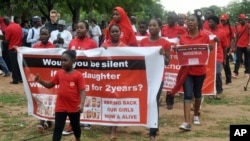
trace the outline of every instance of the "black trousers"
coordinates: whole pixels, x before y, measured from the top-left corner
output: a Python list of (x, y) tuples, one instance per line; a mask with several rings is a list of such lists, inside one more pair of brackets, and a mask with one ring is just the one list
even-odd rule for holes
[(10, 49), (12, 50), (9, 50), (9, 54), (11, 63), (12, 76), (13, 82), (17, 82), (22, 81), (21, 75), (18, 63), (17, 57), (17, 53), (14, 49)]
[[(226, 61), (223, 66), (224, 68), (225, 75), (226, 79), (226, 83), (231, 83), (231, 77), (232, 73), (231, 75), (230, 61), (230, 55), (226, 55)], [(229, 53), (230, 49), (229, 47), (227, 50), (227, 53)]]
[(238, 71), (240, 67), (242, 57), (244, 54), (244, 61), (245, 69), (245, 73), (248, 73), (249, 75), (250, 71), (250, 50), (249, 52), (245, 46), (245, 48), (237, 47), (236, 53), (236, 57), (237, 57), (235, 66), (234, 71), (234, 73), (238, 75), (239, 72)]
[[(163, 86), (163, 82), (162, 82), (158, 91), (156, 99), (157, 104), (158, 116), (158, 120), (159, 118), (159, 104), (160, 98), (162, 91)], [(159, 129), (159, 127), (157, 128), (150, 128), (149, 133), (149, 135), (155, 137), (157, 133), (157, 132)], [(159, 125), (159, 123), (157, 124)]]
[(55, 126), (53, 136), (53, 141), (60, 141), (61, 139), (63, 128), (64, 130), (65, 122), (68, 115), (70, 122), (70, 123), (72, 127), (73, 132), (74, 130), (74, 135), (76, 138), (80, 138), (81, 134), (80, 121), (80, 114), (79, 112), (75, 113), (60, 112), (56, 112), (55, 115)]

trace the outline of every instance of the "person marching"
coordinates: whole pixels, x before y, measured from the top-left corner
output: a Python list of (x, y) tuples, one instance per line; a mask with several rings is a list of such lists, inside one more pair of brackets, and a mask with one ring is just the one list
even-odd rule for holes
[[(168, 65), (170, 61), (170, 53), (171, 43), (165, 39), (161, 37), (160, 37), (159, 33), (161, 29), (162, 24), (160, 20), (156, 19), (151, 19), (149, 23), (149, 28), (150, 36), (145, 38), (141, 40), (140, 45), (140, 47), (160, 46), (162, 47), (161, 52), (162, 55), (164, 55), (165, 65)], [(155, 141), (155, 137), (159, 129), (157, 128), (150, 128), (149, 134), (150, 138), (150, 141)], [(158, 111), (158, 119), (159, 117), (159, 104), (160, 96), (162, 91), (163, 83), (163, 79), (162, 82), (158, 92), (157, 95), (156, 99)]]
[(237, 56), (236, 61), (234, 68), (234, 70), (232, 76), (234, 78), (238, 78), (239, 70), (243, 54), (244, 54), (245, 71), (245, 75), (248, 79), (250, 72), (250, 51), (248, 51), (248, 48), (250, 48), (250, 26), (247, 22), (246, 19), (246, 15), (244, 14), (240, 14), (238, 17), (239, 23), (236, 28), (236, 58)]
[(226, 79), (225, 82), (226, 80), (225, 84), (228, 84), (232, 82), (231, 77), (232, 73), (231, 72), (230, 63), (229, 65), (230, 60), (231, 48), (234, 44), (234, 33), (232, 28), (230, 24), (229, 17), (227, 14), (222, 14), (220, 17), (220, 23), (221, 27), (220, 25), (221, 30), (223, 30), (226, 36), (227, 43), (229, 46), (226, 50), (225, 59), (226, 59), (223, 65)]
[[(204, 65), (198, 65), (194, 66), (181, 66), (180, 72), (178, 73), (176, 85), (180, 85), (179, 86), (183, 85), (184, 95), (184, 102), (183, 106), (184, 114), (184, 121), (179, 127), (179, 129), (186, 131), (190, 131), (191, 129), (191, 117), (190, 119), (191, 114), (190, 114), (192, 99), (194, 95), (195, 101), (193, 122), (196, 126), (197, 125), (201, 124), (199, 118), (199, 112), (202, 99), (202, 95), (201, 93), (204, 80), (206, 76), (206, 66)], [(187, 28), (188, 32), (185, 34), (180, 36), (180, 45), (202, 44), (209, 44), (210, 42), (208, 34), (202, 31), (202, 24), (200, 16), (196, 14), (191, 14), (187, 19)]]
[(81, 134), (80, 121), (80, 114), (83, 110), (85, 98), (86, 97), (85, 86), (85, 81), (81, 72), (78, 71), (73, 68), (73, 64), (75, 63), (76, 59), (76, 51), (74, 50), (68, 50), (63, 52), (61, 59), (62, 69), (58, 70), (56, 74), (52, 79), (51, 81), (45, 81), (38, 75), (37, 74), (34, 80), (42, 85), (47, 88), (52, 88), (56, 85), (60, 85), (57, 96), (55, 111), (55, 126), (52, 140), (55, 141), (60, 141), (67, 116), (68, 116), (74, 132), (75, 138), (76, 141), (80, 141)]
[[(114, 25), (110, 25), (108, 31), (109, 29), (110, 36), (110, 40), (107, 40), (100, 46), (105, 48), (112, 47), (121, 47), (128, 46), (122, 42), (120, 38), (121, 34), (121, 30), (118, 24), (112, 24)], [(117, 126), (112, 126), (111, 129), (111, 134), (110, 141), (116, 141), (117, 137), (116, 134), (117, 130)]]

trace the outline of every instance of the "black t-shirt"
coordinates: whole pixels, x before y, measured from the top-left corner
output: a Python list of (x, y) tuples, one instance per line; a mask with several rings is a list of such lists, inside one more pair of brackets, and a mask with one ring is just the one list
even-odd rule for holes
[(50, 21), (45, 23), (45, 27), (49, 28), (50, 33), (53, 31), (58, 29), (58, 24), (56, 23), (52, 24)]

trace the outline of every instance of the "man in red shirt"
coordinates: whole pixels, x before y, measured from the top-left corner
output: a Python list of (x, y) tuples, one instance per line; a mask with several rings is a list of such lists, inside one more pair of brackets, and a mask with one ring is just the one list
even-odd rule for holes
[(163, 37), (174, 38), (178, 37), (183, 34), (187, 32), (186, 31), (185, 27), (182, 27), (177, 24), (177, 20), (178, 18), (176, 13), (169, 13), (168, 16), (167, 21), (168, 25), (162, 27), (161, 32), (161, 33)]
[(12, 78), (13, 79), (12, 82), (9, 83), (13, 84), (18, 84), (19, 82), (22, 83), (22, 79), (21, 76), (17, 59), (17, 54), (16, 47), (18, 47), (22, 45), (22, 29), (20, 25), (10, 21), (11, 20), (7, 17), (4, 17), (4, 22), (7, 27), (6, 26), (5, 33), (5, 37), (6, 43), (7, 41), (9, 45), (8, 48), (9, 54), (11, 62)]
[(218, 94), (222, 94), (223, 90), (222, 85), (222, 78), (221, 71), (222, 73), (223, 63), (227, 62), (226, 61), (226, 48), (230, 47), (229, 46), (229, 44), (228, 44), (225, 32), (219, 28), (218, 29), (219, 21), (219, 17), (215, 16), (211, 16), (208, 18), (210, 31), (212, 32), (212, 34), (216, 35), (216, 39), (218, 43), (217, 46), (217, 54), (216, 71), (216, 89), (218, 98), (220, 95)]
[(249, 52), (247, 48), (250, 48), (250, 26), (247, 22), (246, 19), (246, 15), (244, 14), (240, 14), (238, 18), (239, 22), (239, 23), (236, 28), (236, 47), (237, 47), (236, 51), (236, 55), (237, 57), (235, 67), (233, 72), (232, 77), (237, 78), (239, 72), (238, 71), (241, 63), (241, 59), (244, 53), (245, 71), (245, 76), (248, 77), (249, 77), (250, 71), (250, 50)]
[(207, 19), (211, 16), (214, 16), (215, 13), (214, 10), (209, 8), (209, 9), (206, 10), (205, 16), (205, 20), (203, 24), (203, 29), (210, 30), (209, 24), (209, 20)]

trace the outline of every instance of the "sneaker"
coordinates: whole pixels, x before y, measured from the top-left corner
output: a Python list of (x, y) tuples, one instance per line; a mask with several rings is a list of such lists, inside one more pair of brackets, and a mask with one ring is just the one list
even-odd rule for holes
[(7, 77), (11, 75), (10, 73), (7, 73), (3, 75), (3, 77)]
[(89, 124), (83, 124), (83, 129), (86, 130), (90, 130), (91, 129), (91, 125)]
[(199, 116), (194, 116), (193, 124), (196, 125), (200, 125), (201, 124), (199, 118)]
[(68, 125), (64, 130), (62, 133), (62, 135), (68, 135), (73, 134), (73, 131), (71, 125)]
[(234, 78), (238, 78), (238, 74), (234, 73), (232, 73), (232, 77)]
[(167, 93), (166, 98), (167, 109), (169, 110), (173, 109), (174, 99), (174, 95)]
[(0, 70), (0, 75), (3, 75), (4, 74), (2, 70)]
[(189, 131), (191, 131), (191, 125), (185, 122), (183, 122), (179, 127), (180, 130)]

